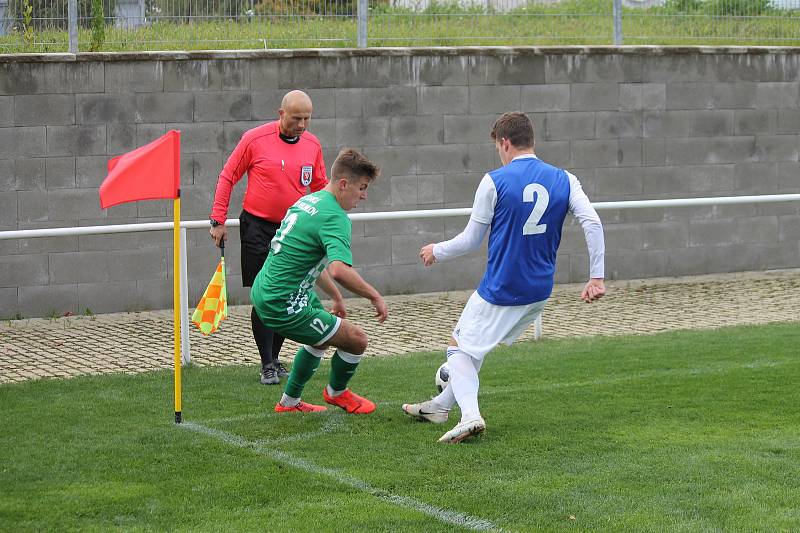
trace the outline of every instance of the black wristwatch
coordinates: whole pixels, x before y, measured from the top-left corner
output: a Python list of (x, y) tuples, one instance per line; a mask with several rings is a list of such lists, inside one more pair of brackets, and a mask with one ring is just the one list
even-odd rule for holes
[(212, 218), (213, 219), (210, 219), (209, 218), (211, 227), (216, 227), (222, 224), (216, 220)]

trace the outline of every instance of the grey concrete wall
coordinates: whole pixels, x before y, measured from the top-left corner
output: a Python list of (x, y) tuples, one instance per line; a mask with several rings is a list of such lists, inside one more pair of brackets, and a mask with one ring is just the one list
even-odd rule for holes
[[(97, 190), (110, 157), (131, 150), (174, 128), (182, 131), (183, 220), (204, 219), (208, 216), (218, 172), (243, 131), (275, 117), (281, 96), (292, 87), (307, 90), (316, 104), (311, 130), (322, 140), (328, 164), (342, 145), (358, 147), (384, 167), (383, 177), (372, 187), (365, 209), (372, 211), (469, 206), (481, 175), (500, 164), (487, 133), (498, 113), (521, 109), (534, 117), (539, 157), (575, 172), (594, 201), (800, 192), (800, 81), (800, 49), (697, 48), (574, 48), (462, 48), (67, 55), (0, 57), (0, 230), (113, 224), (171, 220), (171, 201), (147, 201), (100, 210)], [(171, 307), (171, 233), (170, 232), (0, 241), (0, 317), (165, 308)], [(796, 204), (605, 211), (608, 278), (616, 279), (800, 267), (800, 204)], [(478, 280), (485, 261), (479, 253), (458, 263), (423, 270), (416, 256), (421, 245), (457, 234), (465, 218), (354, 223), (355, 260), (364, 277), (388, 294), (471, 288)], [(216, 253), (205, 230), (189, 231), (190, 300), (196, 303), (216, 264)], [(578, 282), (587, 277), (587, 257), (580, 227), (568, 220), (558, 265), (557, 282)], [(233, 229), (228, 251), (230, 300), (246, 303), (248, 293), (240, 287), (238, 232)], [(238, 184), (229, 215), (238, 216), (245, 183)]]

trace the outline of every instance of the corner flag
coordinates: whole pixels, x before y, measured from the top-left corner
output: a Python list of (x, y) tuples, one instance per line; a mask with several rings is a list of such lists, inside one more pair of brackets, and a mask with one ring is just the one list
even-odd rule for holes
[(108, 163), (108, 174), (99, 188), (100, 204), (103, 209), (122, 203), (150, 199), (173, 199), (173, 343), (175, 422), (182, 423), (181, 363), (180, 354), (180, 205), (180, 131), (172, 130), (151, 143), (112, 159)]
[(108, 163), (108, 174), (99, 189), (100, 202), (103, 209), (125, 202), (154, 199), (173, 199), (179, 197), (179, 152), (180, 132), (173, 130), (146, 145), (112, 159)]

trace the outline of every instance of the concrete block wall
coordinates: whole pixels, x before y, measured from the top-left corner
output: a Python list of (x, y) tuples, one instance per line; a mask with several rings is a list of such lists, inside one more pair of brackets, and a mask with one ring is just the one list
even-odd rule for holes
[[(100, 210), (97, 191), (109, 158), (137, 147), (174, 128), (182, 131), (182, 219), (207, 218), (219, 170), (244, 131), (274, 118), (282, 95), (293, 87), (308, 91), (315, 104), (311, 130), (322, 140), (328, 165), (342, 146), (358, 147), (383, 167), (383, 177), (373, 185), (363, 210), (376, 211), (470, 206), (481, 175), (500, 164), (488, 135), (493, 120), (505, 110), (522, 110), (534, 117), (539, 157), (575, 172), (592, 200), (599, 201), (800, 192), (800, 50), (788, 48), (501, 47), (495, 48), (447, 48), (0, 56), (0, 230), (115, 224), (171, 220), (171, 201), (138, 202)], [(142, 233), (0, 241), (0, 317), (171, 308), (171, 233)], [(617, 279), (800, 267), (800, 203), (786, 204), (602, 211), (607, 240), (606, 277)], [(464, 218), (354, 223), (353, 242), (356, 266), (369, 281), (388, 294), (472, 288), (485, 267), (482, 254), (427, 269), (419, 266), (419, 246), (455, 235), (465, 224)], [(196, 302), (208, 282), (218, 254), (205, 230), (189, 231), (190, 300)], [(578, 282), (587, 278), (588, 262), (580, 226), (568, 218), (557, 270), (557, 282)], [(248, 301), (240, 279), (238, 232), (234, 227), (227, 247), (229, 294), (234, 304)], [(236, 187), (228, 216), (238, 217), (245, 182)]]

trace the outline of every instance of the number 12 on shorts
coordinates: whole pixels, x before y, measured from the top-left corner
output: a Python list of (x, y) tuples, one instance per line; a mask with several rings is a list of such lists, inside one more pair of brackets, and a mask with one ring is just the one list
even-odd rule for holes
[(324, 323), (320, 318), (314, 318), (310, 323), (310, 327), (320, 334), (324, 334), (327, 329), (327, 327)]

